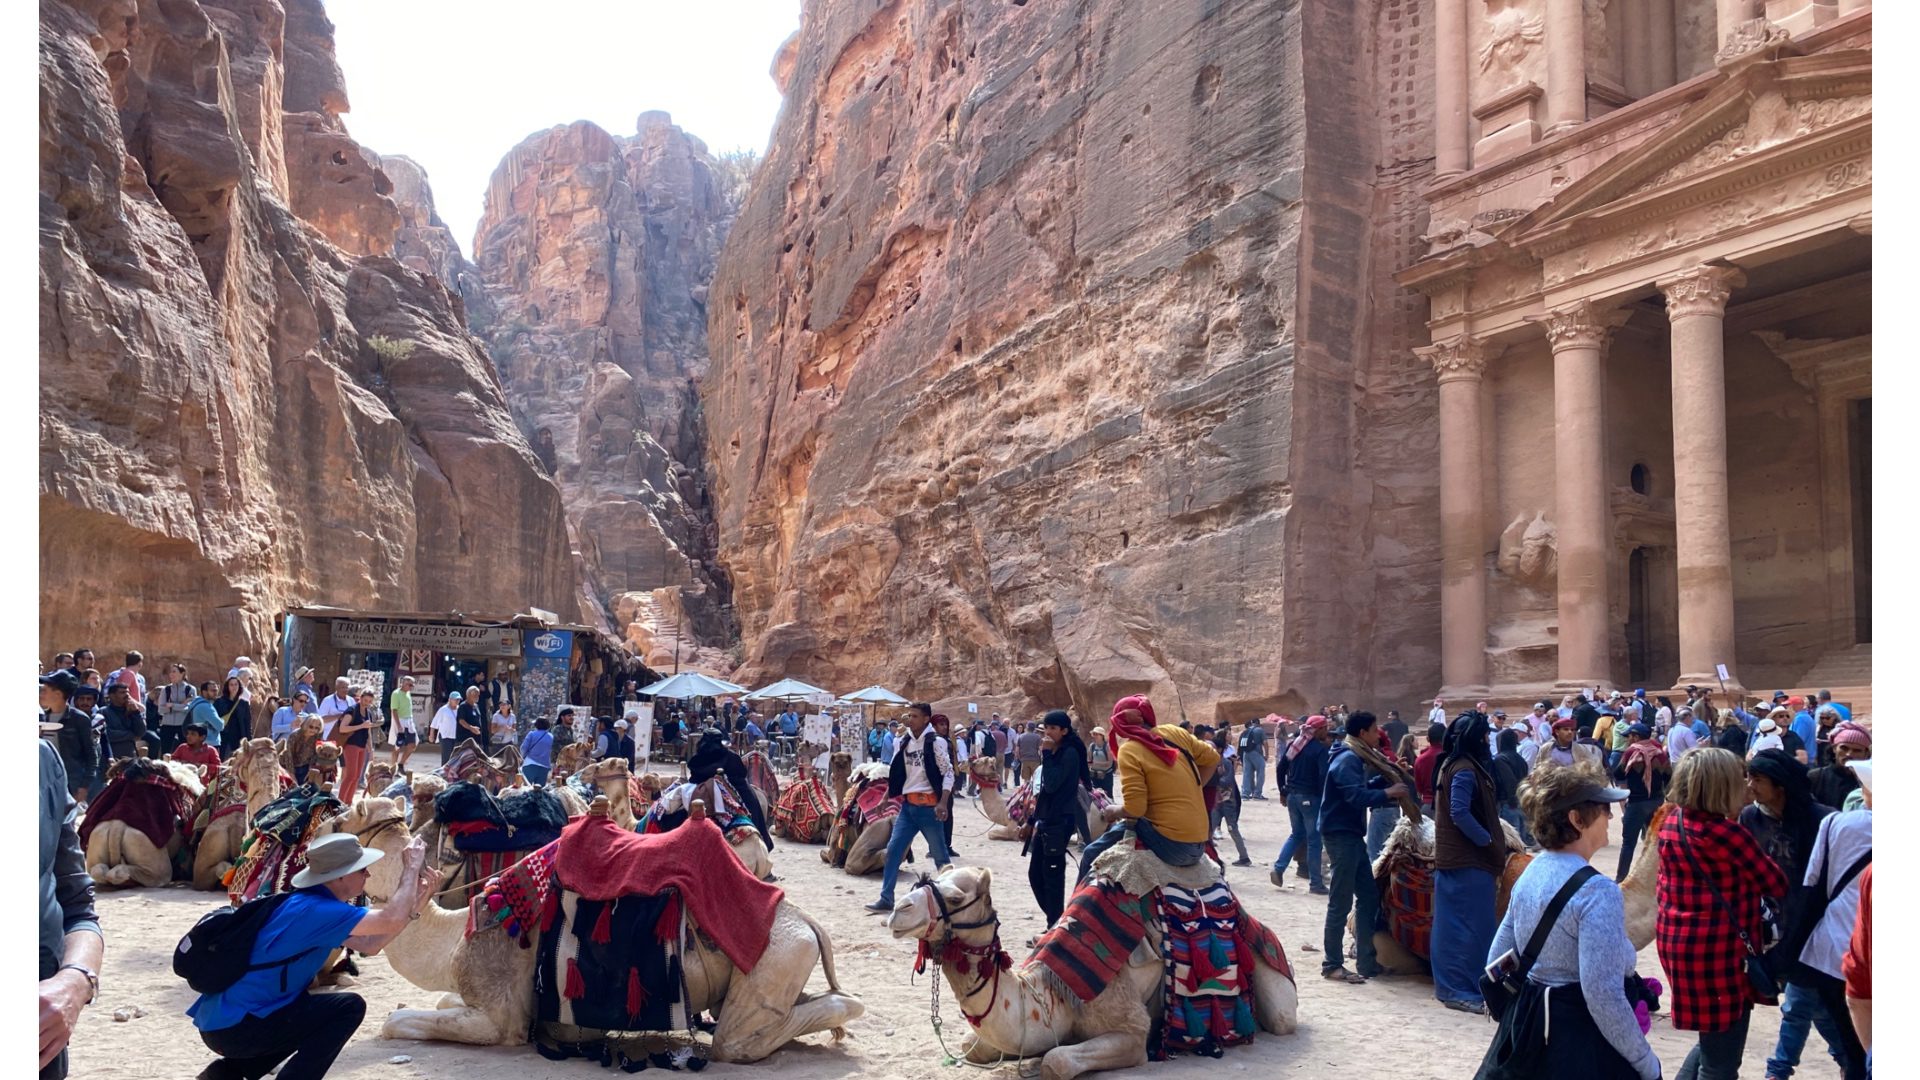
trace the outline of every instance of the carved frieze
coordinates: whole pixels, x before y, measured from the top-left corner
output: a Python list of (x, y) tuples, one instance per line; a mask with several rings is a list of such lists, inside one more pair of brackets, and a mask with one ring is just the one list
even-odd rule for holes
[(1772, 59), (1791, 47), (1791, 35), (1784, 29), (1764, 19), (1754, 19), (1737, 25), (1724, 38), (1722, 46), (1715, 54), (1714, 61), (1717, 67), (1741, 66), (1762, 59)]
[(1472, 49), (1477, 63), (1473, 74), (1470, 107), (1476, 109), (1528, 83), (1545, 85), (1545, 43), (1547, 30), (1542, 0), (1468, 0), (1481, 10), (1481, 17), (1469, 19)]

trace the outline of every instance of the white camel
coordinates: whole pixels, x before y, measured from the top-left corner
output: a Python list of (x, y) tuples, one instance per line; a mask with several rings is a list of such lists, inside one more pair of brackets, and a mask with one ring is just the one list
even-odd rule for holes
[[(86, 859), (91, 877), (101, 885), (160, 887), (172, 881), (173, 857), (181, 851), (187, 840), (180, 822), (176, 818), (170, 837), (159, 847), (140, 829), (117, 817), (92, 823), (86, 849)], [(187, 794), (190, 808), (204, 793), (198, 767), (162, 760), (140, 763), (139, 768), (156, 768)], [(120, 762), (115, 768), (129, 767), (132, 762)], [(184, 823), (185, 830), (191, 830), (191, 821)], [(140, 783), (130, 779), (126, 783)]]
[[(840, 990), (834, 973), (831, 941), (823, 929), (789, 900), (778, 904), (766, 948), (750, 973), (739, 973), (725, 954), (690, 934), (685, 964), (689, 1014), (715, 1009), (720, 1020), (712, 1038), (715, 1059), (743, 1064), (761, 1060), (795, 1038), (825, 1030), (840, 1038), (845, 1024), (865, 1013), (863, 1003)], [(523, 948), (499, 926), (466, 937), (467, 914), (432, 905), (384, 949), (395, 972), (422, 989), (448, 991), (435, 1009), (397, 1009), (382, 1026), (382, 1038), (512, 1046), (525, 1044), (535, 1018), (534, 971), (539, 948)], [(397, 888), (398, 866), (382, 870), (384, 860), (376, 865), (367, 889), (370, 902), (381, 905)], [(824, 970), (829, 990), (816, 996), (803, 990), (817, 962)], [(608, 801), (597, 797), (591, 813), (609, 814)], [(704, 817), (704, 805), (696, 805), (695, 816)]]
[[(979, 1018), (965, 1046), (967, 1061), (988, 1065), (1000, 1057), (1042, 1057), (1041, 1074), (1046, 1080), (1069, 1080), (1087, 1071), (1135, 1068), (1147, 1064), (1147, 1040), (1152, 1018), (1162, 1014), (1165, 972), (1162, 954), (1163, 931), (1158, 917), (1147, 904), (1146, 933), (1122, 972), (1089, 1002), (1061, 997), (1034, 969), (1020, 964), (987, 978), (977, 964), (966, 969), (942, 959), (943, 972), (970, 1023)], [(958, 941), (964, 954), (990, 958), (999, 951), (998, 922), (990, 895), (991, 871), (975, 867), (954, 867), (905, 894), (888, 920), (894, 937), (927, 940), (935, 956), (945, 956), (948, 940)], [(1298, 992), (1292, 977), (1255, 961), (1244, 966), (1254, 991), (1253, 1013), (1260, 1028), (1274, 1034), (1291, 1034), (1297, 1027)]]

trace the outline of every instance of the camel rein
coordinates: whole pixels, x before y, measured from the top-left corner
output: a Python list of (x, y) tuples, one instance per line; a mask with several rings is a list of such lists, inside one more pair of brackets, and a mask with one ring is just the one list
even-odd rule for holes
[[(980, 973), (978, 982), (964, 994), (957, 994), (957, 999), (970, 997), (991, 984), (990, 998), (998, 1000), (998, 981), (1001, 969), (998, 959), (1004, 954), (999, 935), (1000, 921), (996, 913), (987, 919), (966, 923), (954, 922), (952, 916), (980, 901), (983, 897), (977, 896), (956, 908), (949, 908), (943, 895), (929, 875), (922, 875), (914, 891), (923, 889), (931, 895), (930, 917), (937, 908), (937, 921), (945, 925), (945, 931), (937, 951), (923, 938), (922, 946), (926, 950), (916, 964), (915, 974), (921, 973), (926, 956), (935, 956), (943, 963), (950, 946), (963, 954), (975, 956)], [(1030, 1066), (1018, 1055), (1000, 1051), (997, 1059), (989, 1064), (976, 1063), (954, 1053), (945, 1043), (940, 1008), (940, 979), (930, 979), (930, 1023), (937, 1042), (943, 1053), (942, 1064), (952, 1067), (965, 1067), (991, 1071), (1011, 1060), (1016, 1062), (1019, 1074), (1024, 1077), (1036, 1076), (1040, 1066), (1036, 1063)], [(989, 927), (995, 932), (986, 946), (975, 946), (954, 939), (953, 931)], [(976, 1016), (966, 1013), (963, 1006), (963, 1015), (975, 1030), (987, 1014)]]

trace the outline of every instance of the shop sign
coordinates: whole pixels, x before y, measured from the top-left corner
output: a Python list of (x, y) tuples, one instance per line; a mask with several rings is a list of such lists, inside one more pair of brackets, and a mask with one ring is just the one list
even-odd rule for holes
[(437, 624), (388, 623), (337, 619), (332, 621), (330, 630), (332, 643), (338, 649), (360, 651), (400, 651), (410, 649), (430, 649), (460, 656), (516, 657), (520, 655), (521, 631), (508, 627), (483, 627)]

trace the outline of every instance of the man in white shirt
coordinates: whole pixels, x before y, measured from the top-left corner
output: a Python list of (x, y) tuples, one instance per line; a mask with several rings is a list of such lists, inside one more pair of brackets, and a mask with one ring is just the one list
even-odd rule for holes
[[(932, 708), (924, 702), (909, 706), (906, 716), (908, 731), (901, 736), (889, 773), (888, 797), (904, 797), (889, 839), (880, 898), (865, 909), (875, 914), (894, 911), (894, 894), (900, 865), (916, 833), (926, 838), (937, 872), (947, 868), (951, 861), (945, 842), (944, 829), (955, 784), (953, 764), (946, 740), (931, 731)], [(926, 767), (929, 759), (936, 764), (931, 771)]]
[(335, 681), (333, 694), (322, 700), (318, 712), (323, 721), (323, 738), (331, 738), (339, 716), (353, 709), (354, 701), (350, 693), (350, 683), (346, 677), (338, 677)]
[(1428, 721), (1430, 725), (1434, 724), (1447, 725), (1448, 721), (1442, 699), (1437, 698), (1432, 701), (1432, 707), (1428, 716)]
[(446, 764), (458, 740), (457, 709), (461, 698), (458, 693), (450, 693), (443, 705), (435, 713), (431, 721), (432, 732), (439, 744), (442, 765)]

